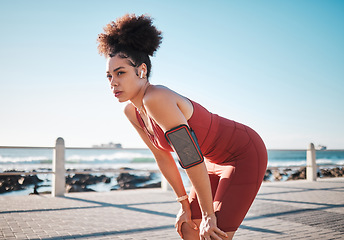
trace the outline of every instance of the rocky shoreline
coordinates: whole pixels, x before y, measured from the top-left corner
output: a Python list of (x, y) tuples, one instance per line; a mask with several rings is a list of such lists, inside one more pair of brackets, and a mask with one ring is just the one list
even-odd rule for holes
[[(111, 191), (118, 190), (145, 188), (156, 188), (161, 187), (161, 178), (159, 174), (147, 170), (143, 170), (138, 172), (133, 169), (127, 168), (122, 168), (120, 174), (110, 174), (111, 176), (103, 174), (99, 175), (95, 173), (90, 174), (78, 173), (74, 174), (73, 171), (66, 176), (66, 192), (90, 192), (95, 190), (89, 187), (102, 183), (108, 185)], [(10, 170), (3, 173), (9, 172), (9, 175), (0, 175), (0, 194), (28, 189), (32, 189), (31, 194), (38, 194), (51, 193), (51, 191), (39, 191), (40, 188), (45, 187), (51, 187), (51, 180), (42, 180), (36, 175), (11, 175), (12, 172), (19, 172), (16, 170)], [(48, 172), (52, 169), (43, 169), (44, 171)], [(85, 169), (81, 171), (90, 171), (90, 169)]]
[[(282, 168), (273, 167), (267, 169), (264, 177), (264, 181), (284, 181), (297, 180), (306, 179), (306, 167)], [(319, 166), (318, 168), (317, 177), (323, 178), (342, 177), (344, 176), (344, 168), (343, 166), (339, 166), (327, 167)]]
[[(105, 175), (96, 176), (91, 174), (77, 174), (73, 175), (71, 174), (66, 177), (66, 192), (83, 192), (96, 191), (87, 186), (97, 184), (102, 182), (106, 184), (113, 184), (110, 191), (118, 190), (122, 190), (144, 188), (156, 188), (161, 187), (161, 182), (156, 173), (147, 171), (145, 175), (138, 175), (126, 172), (120, 173), (116, 178), (116, 184), (111, 183), (113, 179)], [(125, 169), (127, 172), (133, 169)]]
[[(16, 191), (23, 190), (32, 185), (36, 186), (44, 180), (39, 179), (37, 175), (1, 175), (0, 178), (0, 194), (6, 192)], [(16, 172), (16, 170), (11, 170), (9, 171), (5, 171), (8, 172)], [(37, 187), (36, 189), (33, 191), (37, 191)]]
[[(89, 186), (102, 183), (111, 187), (111, 191), (116, 190), (120, 190), (144, 188), (157, 188), (161, 187), (161, 178), (159, 173), (147, 171), (142, 171), (139, 174), (133, 171), (129, 171), (134, 169), (125, 168), (125, 171), (111, 177), (104, 174), (100, 175), (92, 174), (75, 174), (71, 173), (66, 176), (66, 192), (86, 192), (95, 191)], [(12, 175), (0, 175), (0, 194), (14, 191), (18, 191), (30, 188), (32, 189), (32, 194), (39, 194), (50, 193), (50, 191), (38, 191), (42, 187), (51, 187), (51, 182), (49, 181), (40, 179), (37, 175)], [(306, 167), (282, 168), (272, 167), (267, 169), (263, 180), (267, 182), (278, 181), (284, 181), (306, 179)], [(319, 166), (318, 177), (324, 178), (337, 177), (344, 177), (344, 167), (342, 166), (325, 167)], [(16, 170), (5, 171), (8, 172), (16, 172)]]

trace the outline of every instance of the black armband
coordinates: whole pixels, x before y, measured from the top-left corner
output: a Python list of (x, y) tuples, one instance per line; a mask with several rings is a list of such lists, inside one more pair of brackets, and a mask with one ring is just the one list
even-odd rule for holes
[(204, 159), (199, 146), (195, 133), (187, 125), (183, 124), (165, 132), (165, 136), (169, 143), (178, 156), (181, 167), (185, 169), (189, 168), (203, 162)]

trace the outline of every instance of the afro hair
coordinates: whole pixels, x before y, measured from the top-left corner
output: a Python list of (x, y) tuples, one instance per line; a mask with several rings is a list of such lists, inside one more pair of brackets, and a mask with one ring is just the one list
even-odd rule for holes
[(99, 44), (98, 46), (98, 50), (101, 55), (109, 56), (109, 55), (123, 51), (126, 52), (138, 52), (153, 56), (154, 52), (158, 49), (162, 41), (162, 33), (155, 28), (152, 23), (152, 18), (146, 15), (142, 15), (137, 17), (135, 14), (127, 14), (122, 17), (117, 19), (116, 22), (112, 21), (104, 27), (104, 33), (99, 34), (98, 39)]

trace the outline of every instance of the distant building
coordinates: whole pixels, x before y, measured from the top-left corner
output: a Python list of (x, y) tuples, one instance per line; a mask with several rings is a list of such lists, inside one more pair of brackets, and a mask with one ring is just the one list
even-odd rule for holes
[(122, 145), (120, 143), (116, 143), (110, 142), (106, 144), (94, 145), (91, 147), (95, 148), (122, 148)]
[(318, 146), (314, 148), (317, 150), (325, 150), (328, 148), (326, 146), (322, 145), (318, 145)]

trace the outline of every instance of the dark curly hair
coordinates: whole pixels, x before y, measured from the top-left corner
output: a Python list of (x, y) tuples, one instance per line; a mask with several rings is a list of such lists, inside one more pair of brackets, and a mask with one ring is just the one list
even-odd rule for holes
[(153, 56), (154, 52), (158, 49), (162, 41), (162, 33), (153, 26), (152, 19), (148, 15), (135, 16), (135, 14), (127, 14), (122, 17), (117, 19), (116, 22), (112, 21), (104, 27), (104, 33), (99, 34), (97, 41), (99, 42), (98, 49), (100, 55), (112, 57), (118, 55), (122, 58), (128, 58), (130, 65), (137, 67), (144, 63), (147, 65), (147, 78), (149, 78), (151, 67), (151, 62), (149, 56)]

